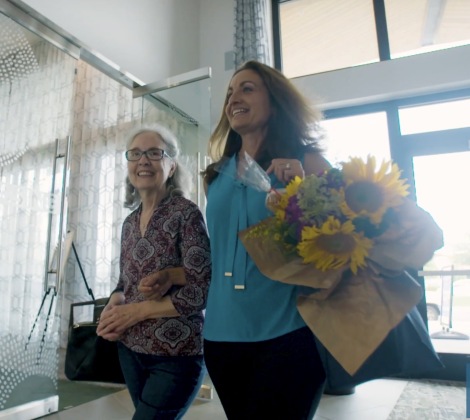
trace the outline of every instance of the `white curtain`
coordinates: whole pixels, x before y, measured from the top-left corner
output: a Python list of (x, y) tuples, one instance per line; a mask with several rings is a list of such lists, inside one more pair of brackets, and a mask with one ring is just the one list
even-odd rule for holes
[(235, 0), (235, 21), (234, 50), (235, 68), (249, 60), (254, 59), (269, 65), (272, 65), (271, 52), (271, 39), (269, 32), (271, 27), (270, 20), (269, 6), (267, 0)]

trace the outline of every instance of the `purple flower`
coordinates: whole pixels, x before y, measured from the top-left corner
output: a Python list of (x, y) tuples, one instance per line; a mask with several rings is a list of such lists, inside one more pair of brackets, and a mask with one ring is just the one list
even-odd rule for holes
[(288, 204), (286, 208), (285, 209), (285, 215), (286, 221), (290, 224), (298, 223), (300, 219), (302, 216), (302, 211), (298, 204), (298, 201), (297, 196), (291, 196), (288, 200)]

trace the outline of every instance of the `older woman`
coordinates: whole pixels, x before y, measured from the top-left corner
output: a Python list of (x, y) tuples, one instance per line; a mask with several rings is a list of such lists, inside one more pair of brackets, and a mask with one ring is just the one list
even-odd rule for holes
[[(186, 411), (197, 393), (205, 372), (202, 351), (202, 338), (203, 316), (211, 273), (210, 248), (203, 217), (198, 207), (185, 197), (190, 182), (185, 169), (178, 161), (178, 144), (172, 133), (160, 126), (142, 128), (131, 135), (126, 153), (128, 168), (126, 206), (136, 209), (125, 219), (122, 229), (120, 269), (120, 278), (101, 317), (97, 334), (109, 340), (118, 340), (120, 362), (126, 382), (136, 410), (133, 419), (180, 419)], [(141, 280), (150, 277), (170, 278), (170, 288), (151, 295), (139, 291)]]

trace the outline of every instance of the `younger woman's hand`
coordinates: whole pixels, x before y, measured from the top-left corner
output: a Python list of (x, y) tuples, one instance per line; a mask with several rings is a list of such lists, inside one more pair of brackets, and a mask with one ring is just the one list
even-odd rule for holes
[(298, 176), (303, 179), (305, 176), (305, 172), (301, 162), (296, 159), (273, 159), (270, 166), (267, 168), (267, 174), (274, 173), (278, 180), (285, 184), (289, 183), (292, 179)]
[(169, 289), (174, 285), (182, 286), (186, 284), (186, 280), (183, 267), (177, 267), (173, 268), (167, 268), (151, 274), (142, 279), (138, 287), (139, 292), (148, 300), (154, 299), (158, 300), (165, 296)]

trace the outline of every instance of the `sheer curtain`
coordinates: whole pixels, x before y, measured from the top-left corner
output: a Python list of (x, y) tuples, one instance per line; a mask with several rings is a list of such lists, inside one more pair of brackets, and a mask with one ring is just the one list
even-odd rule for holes
[(254, 59), (269, 65), (272, 65), (271, 43), (269, 34), (270, 26), (270, 17), (267, 0), (236, 0), (235, 11), (235, 25), (234, 46), (235, 68), (239, 67), (243, 62)]
[[(124, 152), (127, 132), (141, 120), (141, 111), (133, 104), (132, 91), (83, 61), (78, 61), (77, 68), (73, 114), (72, 144), (68, 205), (68, 230), (72, 232), (73, 242), (89, 286), (92, 290), (95, 298), (108, 296), (117, 282), (119, 273), (120, 229), (128, 210), (123, 207), (125, 170)], [(61, 347), (65, 346), (67, 338), (67, 329), (70, 303), (92, 299), (87, 292), (75, 255), (71, 253), (67, 266), (62, 291)]]

